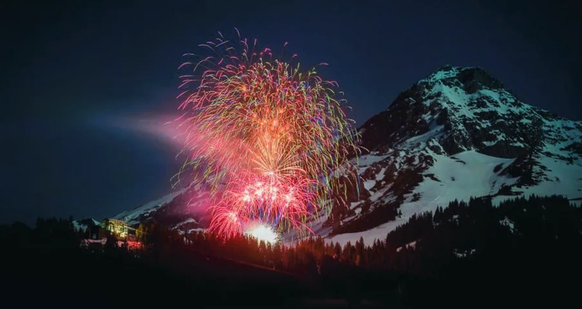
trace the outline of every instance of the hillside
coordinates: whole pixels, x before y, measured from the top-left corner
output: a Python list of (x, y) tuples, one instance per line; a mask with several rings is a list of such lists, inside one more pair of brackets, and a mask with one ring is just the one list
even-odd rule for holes
[[(359, 159), (360, 195), (356, 196), (354, 187), (351, 191), (349, 205), (345, 206), (336, 205), (330, 217), (321, 217), (311, 224), (318, 235), (343, 244), (363, 237), (366, 243), (372, 243), (374, 239), (385, 239), (387, 233), (405, 222), (413, 215), (427, 211), (432, 212), (454, 200), (467, 200), (471, 197), (489, 198), (495, 204), (510, 197), (536, 195), (564, 195), (574, 202), (580, 203), (582, 195), (582, 122), (572, 121), (520, 101), (499, 81), (480, 68), (464, 68), (445, 66), (402, 92), (386, 110), (372, 117), (361, 126), (362, 146), (366, 149)], [(183, 232), (198, 231), (207, 225), (205, 213), (206, 193), (201, 186), (190, 186), (158, 200), (119, 214), (114, 217), (135, 224), (152, 217)], [(289, 241), (294, 235), (286, 235)]]

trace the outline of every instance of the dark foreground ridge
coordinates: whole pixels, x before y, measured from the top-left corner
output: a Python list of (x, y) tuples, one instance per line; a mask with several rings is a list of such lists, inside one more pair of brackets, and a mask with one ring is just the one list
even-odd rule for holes
[(325, 244), (322, 238), (307, 240), (292, 248), (268, 245), (244, 238), (235, 239), (225, 243), (205, 234), (180, 235), (159, 225), (152, 226), (141, 250), (132, 250), (116, 246), (117, 241), (110, 236), (105, 245), (82, 248), (78, 245), (82, 235), (74, 230), (70, 220), (39, 220), (34, 229), (18, 223), (0, 228), (0, 240), (2, 248), (0, 279), (3, 301), (26, 308), (34, 306), (57, 306), (61, 308), (146, 307), (226, 307), (307, 308), (375, 307), (380, 308), (424, 308), (431, 306), (454, 308), (526, 308), (542, 306), (557, 307), (578, 302), (576, 282), (582, 274), (582, 210), (561, 197), (533, 197), (505, 201), (495, 208), (488, 199), (473, 199), (468, 202), (452, 202), (446, 208), (412, 217), (407, 223), (388, 234), (385, 240), (369, 244), (359, 241), (354, 245)]
[[(299, 296), (302, 292), (296, 278), (283, 274), (250, 266), (234, 263), (218, 258), (210, 258), (195, 254), (179, 256), (152, 256), (145, 258), (137, 258), (130, 253), (118, 250), (99, 253), (70, 249), (49, 249), (43, 252), (35, 250), (13, 254), (3, 263), (8, 269), (3, 270), (2, 289), (9, 300), (24, 307), (53, 304), (61, 308), (74, 308), (83, 307), (96, 308), (126, 306), (134, 308), (156, 306), (178, 306), (187, 305), (198, 308), (208, 305), (224, 305), (279, 304), (291, 297)], [(22, 297), (22, 291), (26, 291), (27, 297)]]

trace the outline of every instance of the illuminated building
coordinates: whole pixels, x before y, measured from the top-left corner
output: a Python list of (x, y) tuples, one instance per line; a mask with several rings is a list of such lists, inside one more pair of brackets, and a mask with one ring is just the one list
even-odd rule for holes
[(101, 224), (101, 227), (113, 235), (120, 239), (135, 238), (135, 229), (128, 226), (126, 222), (120, 220), (112, 219), (104, 219)]

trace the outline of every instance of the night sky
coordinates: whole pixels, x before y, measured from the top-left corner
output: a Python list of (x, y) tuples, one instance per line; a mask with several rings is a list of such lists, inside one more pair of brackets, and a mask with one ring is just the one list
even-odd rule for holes
[(234, 27), (240, 28), (243, 37), (258, 38), (260, 46), (278, 50), (288, 41), (288, 53), (298, 53), (300, 61), (307, 66), (326, 61), (331, 65), (318, 72), (326, 78), (338, 81), (353, 109), (351, 116), (360, 124), (374, 114), (386, 109), (399, 92), (443, 65), (480, 66), (499, 79), (523, 101), (573, 119), (581, 120), (581, 27), (574, 1), (551, 1), (551, 6), (529, 1), (408, 1), (191, 1), (43, 1), (11, 0), (0, 3), (0, 77), (1, 127), (0, 224), (19, 220), (32, 225), (37, 216), (90, 217), (100, 219), (160, 197), (170, 191), (170, 178), (181, 164), (174, 159), (179, 149), (168, 137), (148, 133), (148, 124), (158, 123), (177, 108), (178, 67), (183, 53), (199, 51), (197, 45), (216, 37), (218, 31), (235, 38)]

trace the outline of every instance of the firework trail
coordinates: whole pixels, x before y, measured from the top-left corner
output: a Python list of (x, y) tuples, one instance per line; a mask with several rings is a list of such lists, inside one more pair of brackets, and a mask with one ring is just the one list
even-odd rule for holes
[(260, 222), (282, 232), (291, 229), (309, 231), (306, 222), (322, 210), (329, 210), (332, 193), (341, 191), (333, 174), (339, 170), (349, 170), (349, 156), (357, 155), (356, 133), (344, 112), (343, 100), (336, 99), (337, 83), (325, 80), (318, 76), (314, 67), (302, 73), (299, 63), (293, 64), (273, 57), (270, 48), (258, 49), (256, 39), (251, 45), (247, 39), (241, 39), (237, 29), (238, 39), (233, 45), (222, 36), (200, 45), (213, 53), (196, 61), (184, 63), (180, 68), (190, 68), (192, 73), (181, 76), (182, 102), (179, 107), (185, 113), (178, 119), (186, 141), (183, 151), (188, 157), (182, 171), (196, 171), (198, 180), (210, 187), (213, 202), (210, 230), (225, 238), (245, 232), (250, 225)]

